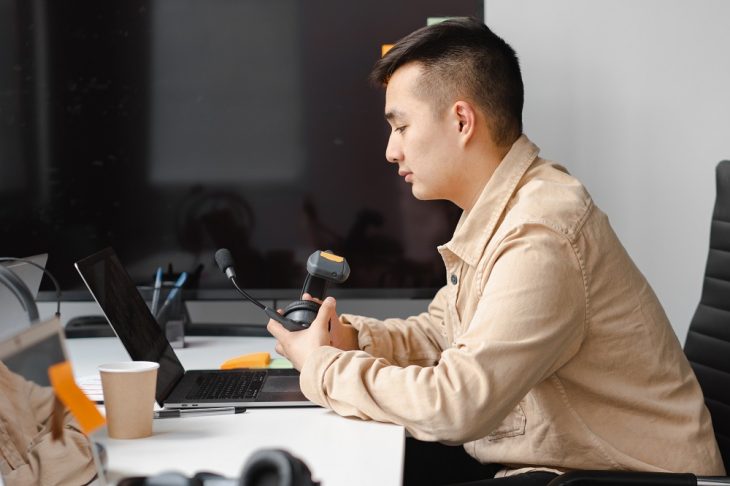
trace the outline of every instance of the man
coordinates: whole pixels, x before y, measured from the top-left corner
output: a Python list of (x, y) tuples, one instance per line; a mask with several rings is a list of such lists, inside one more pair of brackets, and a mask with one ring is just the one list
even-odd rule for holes
[(617, 239), (603, 213), (594, 204), (582, 185), (561, 167), (538, 157), (538, 149), (522, 132), (523, 89), (517, 57), (511, 48), (479, 21), (463, 19), (423, 28), (404, 38), (374, 66), (372, 77), (386, 87), (385, 116), (392, 129), (385, 155), (419, 199), (447, 199), (464, 210), (451, 241), (438, 248), (447, 270), (447, 281), (424, 314), (406, 319), (378, 320), (346, 315), (337, 318), (334, 299), (326, 299), (310, 329), (290, 334), (272, 320), (267, 327), (278, 340), (277, 347), (301, 372), (301, 386), (307, 398), (342, 415), (402, 424), (416, 439), (462, 445), (479, 462), (503, 465), (497, 476), (515, 476), (511, 484), (546, 484), (555, 474), (572, 469), (601, 469), (692, 472), (711, 476), (724, 472), (703, 395), (656, 296)]

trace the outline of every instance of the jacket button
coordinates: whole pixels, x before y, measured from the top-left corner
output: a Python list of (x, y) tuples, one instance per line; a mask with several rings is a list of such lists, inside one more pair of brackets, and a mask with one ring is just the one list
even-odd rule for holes
[(456, 285), (458, 281), (457, 276), (454, 274), (452, 274), (450, 278), (452, 284)]

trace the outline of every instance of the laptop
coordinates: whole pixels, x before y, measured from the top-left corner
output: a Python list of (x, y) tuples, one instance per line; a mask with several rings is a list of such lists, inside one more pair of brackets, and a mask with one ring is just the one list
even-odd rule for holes
[[(6, 287), (0, 284), (0, 318), (0, 339), (14, 334), (30, 326), (27, 313), (15, 295)], [(25, 262), (16, 261), (18, 262), (4, 262), (0, 263), (15, 273), (25, 284), (31, 292), (34, 298), (37, 296), (43, 275), (43, 270)], [(40, 254), (24, 258), (45, 268), (48, 254)]]
[(191, 370), (185, 370), (132, 280), (112, 248), (107, 248), (75, 263), (78, 272), (132, 359), (138, 361), (155, 361), (159, 364), (156, 394), (156, 399), (160, 406), (167, 408), (218, 407), (224, 406), (261, 407), (291, 407), (316, 406), (303, 395), (299, 386), (299, 372), (293, 369)]
[[(48, 320), (36, 323), (13, 335), (5, 338), (0, 338), (0, 359), (10, 371), (41, 387), (51, 387), (48, 371), (49, 367), (68, 360), (63, 329), (57, 317)], [(103, 466), (106, 458), (103, 446), (97, 443), (98, 439), (97, 434), (104, 434), (96, 430), (90, 437), (91, 442), (97, 444), (91, 449), (97, 476), (96, 480), (93, 484), (106, 485)]]
[(50, 386), (48, 374), (48, 368), (53, 365), (67, 360), (63, 330), (57, 319), (50, 320), (38, 323), (0, 341), (0, 360), (13, 372), (38, 385), (46, 387)]

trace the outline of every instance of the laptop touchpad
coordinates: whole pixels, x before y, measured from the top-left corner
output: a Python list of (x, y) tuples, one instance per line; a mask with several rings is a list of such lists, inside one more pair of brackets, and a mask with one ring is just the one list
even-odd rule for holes
[(299, 387), (299, 376), (269, 376), (266, 381), (262, 391), (269, 393), (298, 391)]

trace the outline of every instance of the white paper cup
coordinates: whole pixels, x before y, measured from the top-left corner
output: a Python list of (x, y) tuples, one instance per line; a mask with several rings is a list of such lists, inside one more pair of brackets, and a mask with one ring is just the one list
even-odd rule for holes
[(131, 439), (152, 436), (152, 423), (157, 376), (158, 363), (145, 361), (127, 361), (104, 364), (98, 367), (101, 378), (109, 437), (117, 439)]

